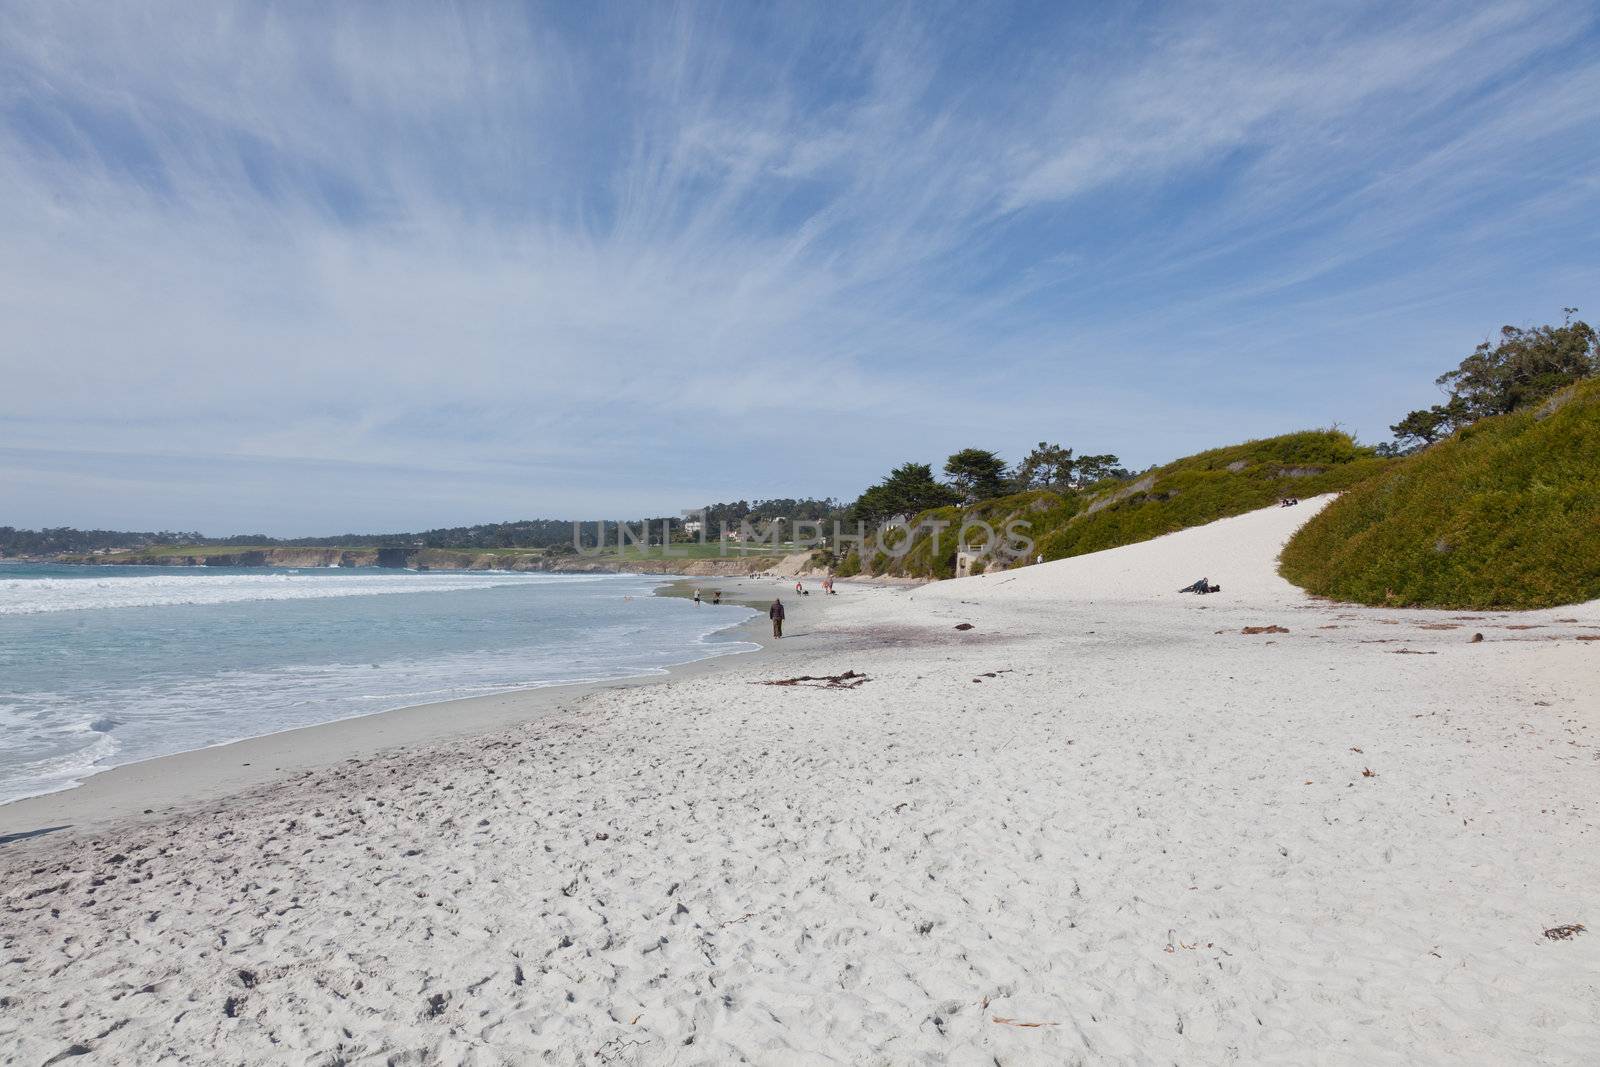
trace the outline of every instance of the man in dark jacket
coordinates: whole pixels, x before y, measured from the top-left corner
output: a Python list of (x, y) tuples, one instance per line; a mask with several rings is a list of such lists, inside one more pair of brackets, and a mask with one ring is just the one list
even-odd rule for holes
[(780, 599), (775, 599), (769, 609), (769, 617), (772, 621), (773, 633), (773, 638), (781, 638), (783, 622), (785, 617), (785, 608)]

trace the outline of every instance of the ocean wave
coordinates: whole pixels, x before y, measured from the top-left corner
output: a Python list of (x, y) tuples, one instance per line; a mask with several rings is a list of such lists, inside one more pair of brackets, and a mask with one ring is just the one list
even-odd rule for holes
[(452, 592), (516, 585), (532, 585), (604, 580), (617, 576), (525, 574), (510, 572), (445, 574), (412, 572), (323, 575), (282, 572), (267, 574), (206, 574), (0, 579), (0, 615), (115, 608), (221, 604), (242, 602)]
[[(118, 740), (108, 731), (97, 731), (88, 724), (78, 724), (77, 729), (67, 728), (47, 746), (47, 753), (6, 767), (6, 773), (0, 783), (0, 804), (46, 794), (77, 785), (86, 778), (114, 763), (121, 746)], [(70, 739), (70, 735), (92, 737), (85, 743)]]
[[(329, 599), (317, 610), (323, 625), (257, 646), (254, 621), (272, 609), (243, 610), (220, 626), (208, 617), (181, 613), (137, 615), (103, 626), (76, 626), (56, 616), (20, 615), (5, 621), (3, 629), (17, 645), (19, 668), (0, 674), (0, 803), (69, 787), (99, 772), (136, 761), (381, 711), (491, 693), (659, 674), (671, 664), (753, 650), (755, 645), (716, 635), (755, 611), (696, 611), (686, 601), (642, 595), (634, 605), (613, 604), (598, 612), (584, 577), (513, 576), (514, 582), (560, 582), (566, 592), (506, 597), (503, 606), (465, 600), (440, 604), (444, 611), (419, 631), (362, 625), (332, 639), (341, 656), (328, 660), (330, 621), (371, 616), (354, 602)], [(296, 589), (293, 575), (153, 575), (164, 584), (143, 590), (186, 603), (196, 590), (261, 600), (261, 590)], [(303, 581), (324, 583), (311, 593), (336, 590), (346, 581), (404, 592), (438, 588), (484, 588), (497, 583), (480, 575), (345, 573)], [(453, 622), (472, 625), (472, 647), (445, 648)], [(68, 578), (56, 581), (106, 593), (99, 580)], [(487, 630), (476, 624), (505, 610), (510, 624)], [(60, 647), (75, 654), (70, 669), (49, 654)], [(151, 575), (103, 580), (123, 585)], [(655, 582), (632, 578), (642, 591)], [(640, 628), (640, 617), (652, 618), (656, 625)]]

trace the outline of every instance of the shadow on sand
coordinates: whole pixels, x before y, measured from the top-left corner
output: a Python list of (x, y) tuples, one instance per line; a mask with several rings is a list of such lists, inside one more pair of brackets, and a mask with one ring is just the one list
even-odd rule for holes
[(70, 823), (48, 827), (5, 835), (0, 835), (0, 847), (20, 841), (45, 835), (62, 830), (70, 828)]

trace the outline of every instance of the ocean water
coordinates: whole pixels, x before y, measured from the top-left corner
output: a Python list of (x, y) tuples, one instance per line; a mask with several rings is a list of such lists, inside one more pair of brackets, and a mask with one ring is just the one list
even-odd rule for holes
[(334, 569), (95, 567), (0, 563), (0, 802), (71, 787), (93, 773), (133, 761), (396, 708), (523, 688), (660, 673), (670, 666), (757, 647), (720, 633), (754, 614), (748, 608), (703, 606), (651, 594), (661, 577)]

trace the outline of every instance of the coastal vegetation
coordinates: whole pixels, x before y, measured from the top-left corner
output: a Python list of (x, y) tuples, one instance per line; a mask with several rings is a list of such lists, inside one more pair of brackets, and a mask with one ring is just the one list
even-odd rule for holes
[(812, 563), (846, 577), (857, 575), (934, 579), (955, 577), (961, 549), (989, 549), (975, 567), (1005, 567), (1026, 557), (1025, 545), (1006, 536), (1014, 523), (1025, 523), (1023, 537), (1034, 538), (1066, 521), (1080, 509), (1082, 495), (1091, 485), (1114, 484), (1132, 476), (1111, 453), (1077, 456), (1072, 449), (1041, 441), (1014, 470), (994, 451), (968, 447), (949, 456), (943, 467), (945, 481), (936, 480), (931, 463), (905, 462), (868, 489), (849, 508), (850, 522), (874, 535), (865, 546), (842, 540), (816, 552)]
[(1600, 350), (1595, 329), (1582, 320), (1572, 320), (1577, 308), (1565, 308), (1562, 324), (1525, 328), (1503, 325), (1498, 343), (1486, 339), (1454, 369), (1439, 376), (1435, 382), (1448, 393), (1444, 403), (1410, 412), (1390, 428), (1401, 447), (1421, 448), (1481, 418), (1514, 412), (1537, 403), (1577, 381), (1600, 373)]
[(997, 543), (980, 565), (999, 568), (1022, 559), (1025, 555), (1006, 543), (1006, 532), (1014, 522), (1028, 522), (1027, 535), (1040, 528), (1052, 528), (1072, 515), (1080, 505), (1075, 492), (1034, 489), (981, 501), (968, 506), (948, 505), (923, 511), (884, 532), (881, 545), (870, 544), (864, 560), (860, 551), (850, 546), (843, 551), (822, 551), (813, 558), (817, 565), (834, 567), (844, 578), (864, 573), (871, 576), (938, 579), (956, 577), (957, 554), (962, 548), (983, 549), (993, 537)]
[(705, 505), (698, 510), (697, 518), (704, 523), (708, 538), (715, 539), (723, 528), (736, 532), (746, 525), (764, 535), (771, 524), (780, 520), (791, 522), (821, 522), (829, 525), (833, 519), (846, 519), (848, 510), (845, 504), (835, 498), (767, 498)]
[(954, 488), (939, 482), (934, 478), (930, 464), (910, 462), (894, 469), (881, 481), (865, 490), (851, 508), (851, 519), (869, 526), (876, 526), (898, 516), (917, 515), (928, 511), (958, 504), (963, 495)]
[(1469, 609), (1548, 607), (1600, 598), (1600, 380), (1590, 377), (1555, 393), (1532, 392), (1511, 413), (1482, 416), (1341, 496), (1299, 531), (1283, 551), (1282, 574), (1312, 593), (1360, 603)]
[[(1133, 475), (1111, 454), (1074, 455), (1073, 450), (1042, 442), (1001, 484), (1012, 491), (986, 499), (971, 500), (971, 489), (961, 485), (942, 486), (942, 499), (930, 489), (931, 467), (907, 463), (863, 496), (856, 509), (865, 517), (881, 516), (894, 509), (871, 500), (877, 492), (895, 501), (923, 499), (915, 495), (891, 496), (887, 489), (913, 481), (940, 503), (909, 515), (904, 530), (888, 533), (883, 547), (820, 554), (819, 560), (840, 567), (840, 573), (916, 578), (953, 578), (961, 549), (989, 549), (973, 566), (993, 570), (1042, 558), (1050, 560), (1126, 545), (1270, 505), (1286, 496), (1308, 496), (1347, 488), (1394, 462), (1336, 430), (1310, 430), (1208, 451)], [(952, 455), (950, 467), (971, 465), (976, 449)], [(1018, 540), (1007, 537), (1014, 524)]]
[(959, 497), (962, 503), (969, 504), (1003, 495), (1011, 484), (1011, 479), (1004, 460), (994, 452), (976, 448), (966, 448), (950, 456), (943, 468), (951, 488)]
[[(1053, 560), (1127, 545), (1272, 505), (1280, 499), (1345, 494), (1304, 529), (1284, 555), (1284, 574), (1315, 592), (1361, 601), (1459, 607), (1528, 607), (1600, 596), (1600, 443), (1600, 400), (1590, 379), (1600, 373), (1596, 331), (1567, 308), (1560, 324), (1504, 328), (1436, 381), (1448, 393), (1443, 403), (1409, 413), (1391, 427), (1397, 440), (1367, 447), (1338, 429), (1310, 430), (1209, 450), (1134, 475), (1113, 455), (1080, 455), (1043, 441), (1011, 472), (996, 453), (970, 448), (953, 454), (945, 465), (946, 482), (935, 481), (930, 464), (905, 464), (861, 496), (854, 516), (879, 522), (898, 514), (906, 525), (863, 553), (839, 544), (817, 558), (842, 573), (934, 579), (954, 577), (962, 548), (983, 548), (993, 529), (1000, 542), (971, 568), (993, 570), (1040, 558)], [(1013, 522), (1025, 522), (1032, 553), (1006, 542), (1004, 533)]]
[(1394, 462), (1379, 456), (1375, 448), (1359, 445), (1345, 432), (1328, 429), (1303, 431), (1202, 452), (1148, 471), (1133, 480), (1101, 485), (1086, 492), (1080, 512), (1039, 538), (1039, 551), (1047, 561), (1130, 544), (1265, 507), (1287, 497), (1306, 497), (1345, 490)]
[(114, 549), (143, 548), (147, 546), (169, 546), (196, 542), (203, 539), (203, 534), (188, 532), (142, 532), (97, 530), (82, 530), (70, 527), (43, 528), (38, 530), (20, 529), (10, 526), (0, 526), (0, 556), (46, 557), (66, 553), (87, 553)]

